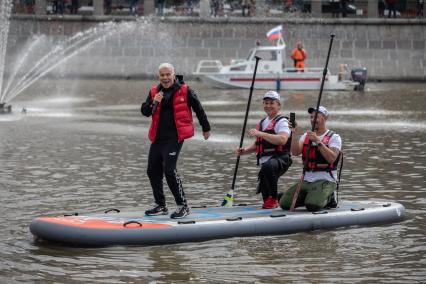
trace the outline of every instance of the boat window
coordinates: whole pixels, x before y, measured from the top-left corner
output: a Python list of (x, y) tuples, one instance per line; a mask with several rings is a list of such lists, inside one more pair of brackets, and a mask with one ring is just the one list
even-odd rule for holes
[[(265, 61), (273, 61), (277, 60), (277, 55), (275, 50), (258, 50), (255, 55), (261, 58)], [(255, 58), (252, 59), (255, 60)]]
[(242, 71), (246, 70), (247, 65), (239, 65), (241, 66), (232, 67), (231, 66), (230, 71)]

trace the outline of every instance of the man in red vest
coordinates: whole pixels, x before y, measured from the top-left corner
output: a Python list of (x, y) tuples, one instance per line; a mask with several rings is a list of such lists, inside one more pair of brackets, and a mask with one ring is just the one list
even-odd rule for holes
[[(302, 158), (304, 162), (304, 179), (300, 186), (301, 189), (296, 202), (296, 207), (304, 205), (310, 211), (317, 211), (325, 207), (331, 203), (335, 197), (334, 193), (337, 187), (337, 166), (339, 159), (342, 143), (341, 136), (326, 128), (326, 122), (330, 114), (325, 107), (321, 106), (318, 109), (317, 121), (313, 133), (309, 130), (298, 139), (296, 139), (296, 127), (290, 126), (293, 137), (291, 145), (291, 154), (295, 156), (302, 154)], [(280, 205), (282, 209), (286, 210), (290, 209), (292, 202), (294, 193), (299, 184), (295, 184), (280, 198)], [(312, 107), (307, 110), (309, 111), (311, 124), (313, 124), (316, 110)]]
[(182, 81), (176, 80), (174, 68), (170, 63), (164, 63), (159, 66), (159, 76), (160, 84), (152, 87), (146, 100), (142, 105), (141, 110), (142, 114), (147, 117), (152, 116), (152, 120), (148, 136), (151, 143), (148, 160), (148, 165), (147, 172), (151, 185), (156, 205), (151, 209), (144, 213), (149, 216), (160, 215), (167, 215), (168, 211), (163, 189), (163, 175), (165, 176), (168, 185), (174, 197), (177, 207), (176, 211), (170, 215), (171, 218), (182, 218), (190, 214), (190, 208), (186, 200), (181, 180), (177, 173), (176, 166), (179, 154), (185, 139), (191, 138), (194, 134), (194, 129), (192, 115), (192, 110), (194, 110), (202, 128), (204, 139), (207, 140), (210, 135), (210, 125), (206, 115), (200, 102), (197, 97), (195, 92)]

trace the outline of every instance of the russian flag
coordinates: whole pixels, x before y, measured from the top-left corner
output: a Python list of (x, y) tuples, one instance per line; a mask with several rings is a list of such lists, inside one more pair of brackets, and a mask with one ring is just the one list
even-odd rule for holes
[(269, 31), (268, 31), (266, 35), (269, 41), (277, 40), (278, 39), (282, 38), (282, 29), (283, 29), (282, 25), (280, 25), (275, 27)]

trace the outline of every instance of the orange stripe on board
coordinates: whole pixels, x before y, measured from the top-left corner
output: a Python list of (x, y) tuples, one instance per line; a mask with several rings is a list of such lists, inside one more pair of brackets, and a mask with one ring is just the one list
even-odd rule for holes
[(115, 221), (100, 219), (91, 219), (88, 217), (86, 219), (79, 217), (75, 217), (72, 216), (68, 217), (43, 217), (37, 218), (37, 220), (45, 222), (58, 224), (66, 226), (70, 226), (82, 228), (99, 229), (135, 229), (139, 228), (142, 229), (146, 229), (166, 227), (172, 226), (168, 224), (155, 224), (147, 222), (145, 223), (141, 223), (142, 227), (136, 223), (127, 224), (125, 228), (123, 225), (125, 222), (121, 220), (119, 221)]

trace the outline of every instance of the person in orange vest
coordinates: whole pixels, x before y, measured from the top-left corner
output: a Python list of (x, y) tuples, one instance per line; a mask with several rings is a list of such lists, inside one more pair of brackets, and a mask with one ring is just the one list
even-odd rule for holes
[(164, 63), (159, 66), (158, 73), (160, 83), (152, 87), (147, 97), (146, 101), (142, 104), (141, 109), (142, 114), (147, 117), (152, 116), (152, 120), (148, 135), (151, 144), (148, 157), (148, 163), (147, 172), (151, 185), (156, 205), (151, 209), (146, 211), (145, 215), (149, 216), (160, 215), (167, 215), (168, 211), (163, 190), (163, 176), (165, 176), (168, 185), (174, 197), (177, 207), (176, 211), (169, 216), (175, 219), (182, 218), (190, 214), (190, 208), (186, 199), (181, 180), (177, 173), (176, 166), (177, 162), (184, 140), (191, 138), (194, 134), (194, 129), (192, 115), (192, 110), (194, 111), (202, 128), (204, 139), (207, 140), (210, 135), (210, 125), (204, 110), (194, 91), (190, 88), (181, 80), (176, 79), (174, 68), (170, 63)]
[(294, 67), (299, 69), (303, 69), (305, 66), (304, 61), (307, 57), (307, 54), (301, 42), (299, 40), (297, 43), (297, 47), (293, 49), (291, 56), (291, 57), (294, 61)]

